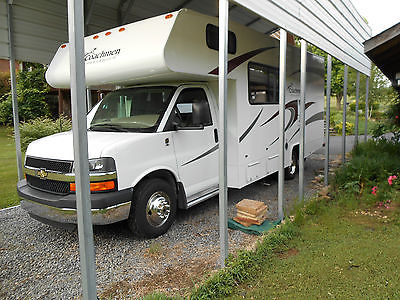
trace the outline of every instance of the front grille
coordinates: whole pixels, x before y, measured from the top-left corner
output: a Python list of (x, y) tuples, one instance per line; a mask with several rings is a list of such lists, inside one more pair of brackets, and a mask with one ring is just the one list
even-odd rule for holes
[(62, 173), (70, 173), (72, 170), (73, 161), (66, 161), (54, 160), (42, 159), (30, 157), (28, 156), (26, 159), (26, 164), (24, 164), (28, 167), (41, 168)]
[(48, 179), (44, 180), (34, 176), (26, 175), (26, 177), (28, 185), (34, 188), (48, 192), (50, 192), (63, 195), (68, 194), (70, 191), (70, 186), (69, 182), (58, 181), (54, 180), (50, 180)]

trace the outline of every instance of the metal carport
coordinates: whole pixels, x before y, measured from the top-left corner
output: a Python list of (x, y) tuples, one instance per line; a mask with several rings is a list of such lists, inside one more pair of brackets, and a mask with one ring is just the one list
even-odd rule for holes
[[(15, 59), (25, 61), (48, 63), (58, 46), (69, 39), (71, 46), (71, 86), (74, 144), (77, 185), (78, 228), (80, 241), (82, 280), (84, 298), (96, 299), (96, 292), (93, 238), (91, 224), (89, 184), (87, 160), (87, 143), (85, 115), (85, 102), (77, 99), (85, 99), (83, 33), (89, 34), (120, 25), (185, 7), (214, 16), (218, 15), (220, 24), (219, 78), (220, 136), (220, 216), (221, 264), (227, 256), (227, 219), (226, 204), (227, 198), (226, 175), (226, 113), (224, 108), (226, 101), (227, 29), (228, 17), (237, 22), (267, 34), (280, 28), (281, 44), (280, 71), (280, 127), (284, 128), (285, 67), (286, 63), (286, 32), (289, 31), (302, 39), (302, 48), (303, 58), (306, 50), (307, 42), (312, 43), (344, 63), (362, 73), (370, 76), (370, 61), (364, 54), (362, 42), (370, 37), (370, 30), (349, 0), (262, 0), (238, 0), (234, 1), (222, 0), (217, 1), (211, 0), (167, 0), (160, 2), (153, 0), (122, 0), (118, 1), (96, 0), (86, 1), (68, 0), (68, 8), (65, 1), (57, 0), (0, 0), (0, 58), (8, 58), (12, 67)], [(12, 81), (17, 159), (20, 180), (22, 178), (21, 157), (19, 141), (15, 75), (12, 70)], [(278, 205), (280, 218), (283, 218), (283, 193), (284, 131), (280, 131), (280, 160)], [(301, 63), (301, 103), (304, 108), (305, 90), (305, 76), (306, 60)], [(303, 160), (300, 159), (300, 198), (302, 198), (302, 176)], [(328, 61), (328, 92), (330, 89), (330, 55)], [(300, 109), (300, 119), (304, 125), (304, 109)], [(301, 143), (300, 154), (305, 146)], [(327, 133), (327, 144), (329, 144), (329, 133)], [(67, 29), (67, 18), (69, 27), (69, 36)], [(347, 84), (347, 75), (345, 81), (345, 89)], [(327, 95), (329, 105), (329, 91)]]

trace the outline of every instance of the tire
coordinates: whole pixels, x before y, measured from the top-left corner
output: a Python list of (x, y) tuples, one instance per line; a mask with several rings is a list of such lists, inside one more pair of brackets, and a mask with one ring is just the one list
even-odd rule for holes
[(290, 165), (289, 166), (285, 168), (285, 179), (287, 180), (291, 180), (295, 178), (296, 174), (298, 171), (298, 154), (296, 150), (292, 150), (291, 161)]
[(131, 231), (138, 236), (148, 238), (154, 238), (163, 234), (170, 228), (175, 219), (177, 208), (177, 198), (175, 188), (165, 181), (157, 178), (147, 180), (140, 184), (135, 192), (131, 207), (130, 215), (128, 221), (128, 225)]

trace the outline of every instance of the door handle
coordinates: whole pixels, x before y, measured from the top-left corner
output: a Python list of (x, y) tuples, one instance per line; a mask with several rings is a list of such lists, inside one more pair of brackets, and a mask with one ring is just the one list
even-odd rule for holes
[(214, 130), (214, 138), (216, 143), (218, 143), (218, 132), (216, 127)]

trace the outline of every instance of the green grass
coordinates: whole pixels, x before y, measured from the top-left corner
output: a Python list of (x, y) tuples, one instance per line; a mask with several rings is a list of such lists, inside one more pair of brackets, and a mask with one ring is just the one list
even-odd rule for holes
[[(317, 215), (309, 219), (301, 226), (300, 235), (292, 240), (286, 247), (291, 250), (275, 254), (271, 259), (267, 260), (258, 274), (257, 279), (238, 288), (230, 299), (327, 299), (331, 298), (346, 299), (398, 299), (400, 295), (399, 287), (400, 283), (397, 268), (400, 264), (400, 243), (399, 208), (396, 203), (396, 211), (382, 212), (390, 215), (388, 218), (358, 214), (361, 210), (350, 206), (344, 207), (337, 204), (321, 206)], [(373, 214), (376, 209), (371, 207), (368, 211)], [(352, 204), (357, 207), (357, 202)]]
[(15, 150), (15, 144), (12, 135), (12, 128), (0, 126), (0, 143), (1, 147), (0, 156), (0, 208), (4, 208), (12, 206), (19, 204), (19, 200), (16, 189), (17, 177), (16, 155)]

